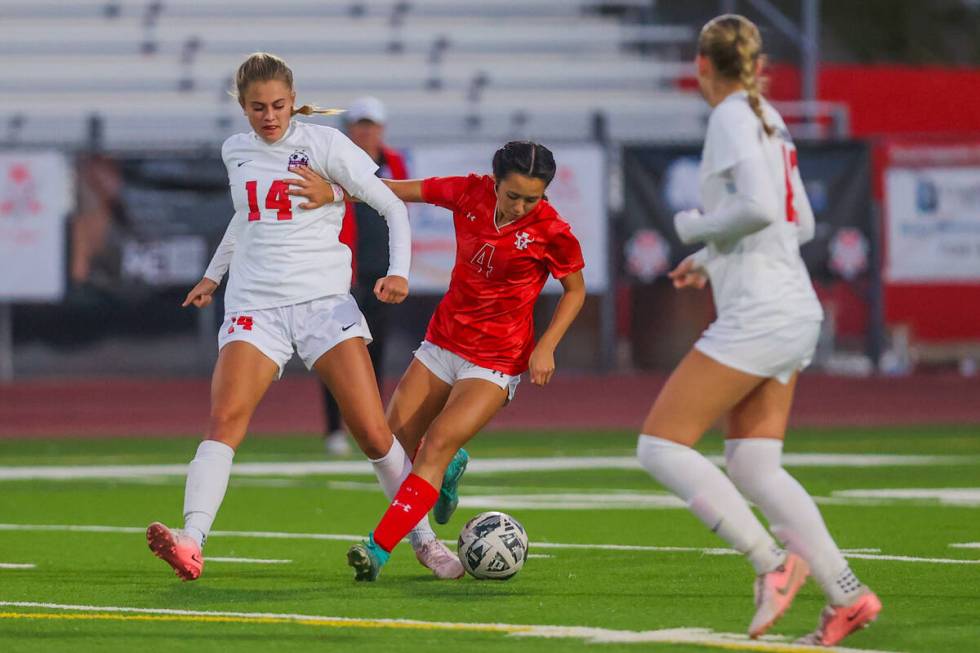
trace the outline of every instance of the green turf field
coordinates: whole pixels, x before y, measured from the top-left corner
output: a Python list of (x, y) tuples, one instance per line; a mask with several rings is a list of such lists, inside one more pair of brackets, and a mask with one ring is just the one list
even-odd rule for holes
[[(178, 523), (184, 489), (180, 467), (191, 459), (196, 443), (186, 439), (46, 440), (0, 441), (0, 651), (128, 651), (132, 650), (257, 651), (623, 651), (812, 650), (787, 644), (813, 628), (824, 601), (812, 581), (768, 639), (758, 644), (724, 634), (743, 634), (752, 612), (752, 570), (684, 510), (676, 508), (642, 470), (628, 466), (636, 435), (623, 432), (561, 433), (489, 433), (472, 443), (473, 465), (462, 483), (464, 501), (450, 525), (435, 528), (443, 538), (454, 539), (465, 520), (482, 510), (501, 509), (520, 519), (529, 533), (531, 555), (524, 570), (510, 581), (437, 581), (416, 562), (407, 543), (398, 548), (376, 584), (355, 584), (343, 557), (352, 537), (361, 536), (374, 526), (386, 504), (366, 464), (341, 469), (250, 466), (244, 464), (327, 462), (316, 437), (255, 438), (245, 443), (235, 461), (248, 473), (234, 475), (204, 556), (277, 560), (273, 563), (208, 561), (201, 580), (183, 584), (147, 550), (142, 532), (149, 520)], [(815, 495), (840, 546), (852, 551), (851, 566), (883, 599), (884, 611), (876, 625), (846, 640), (851, 649), (918, 652), (980, 651), (980, 451), (980, 427), (798, 431), (787, 445), (791, 472)], [(529, 467), (557, 456), (569, 459), (562, 470), (499, 471), (507, 458)], [(58, 467), (65, 479), (37, 478), (41, 468)], [(701, 449), (718, 455), (722, 441), (709, 437)]]

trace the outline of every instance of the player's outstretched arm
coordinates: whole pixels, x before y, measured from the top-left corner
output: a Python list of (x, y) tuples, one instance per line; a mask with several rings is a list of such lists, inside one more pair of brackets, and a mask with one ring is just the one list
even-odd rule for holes
[(398, 180), (382, 179), (386, 186), (393, 191), (396, 196), (404, 202), (424, 202), (422, 195), (422, 184), (423, 180), (419, 179), (405, 180)]
[(551, 380), (555, 370), (554, 351), (583, 306), (586, 294), (583, 273), (579, 270), (560, 279), (563, 289), (563, 294), (557, 305), (550, 324), (538, 341), (530, 358), (529, 365), (530, 380), (533, 384), (543, 386)]

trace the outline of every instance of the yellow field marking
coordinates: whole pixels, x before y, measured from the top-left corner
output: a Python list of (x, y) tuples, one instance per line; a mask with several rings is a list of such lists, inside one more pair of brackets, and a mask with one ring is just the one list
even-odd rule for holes
[(113, 621), (199, 622), (208, 623), (289, 624), (363, 629), (376, 628), (387, 628), (417, 630), (438, 630), (480, 632), (497, 632), (507, 634), (530, 632), (534, 627), (500, 624), (465, 624), (414, 622), (405, 622), (349, 618), (340, 619), (322, 618), (309, 618), (299, 619), (284, 617), (241, 617), (214, 615), (154, 615), (148, 614), (130, 615), (107, 613), (40, 613), (0, 612), (0, 619), (96, 620)]
[[(755, 641), (730, 639), (734, 636), (695, 628), (683, 628), (654, 631), (620, 631), (586, 627), (416, 621), (412, 620), (323, 617), (308, 615), (273, 615), (257, 613), (175, 614), (120, 614), (121, 610), (146, 611), (153, 610), (146, 608), (113, 608), (117, 612), (0, 612), (0, 619), (147, 622), (216, 623), (278, 625), (297, 625), (340, 628), (369, 629), (396, 629), (426, 631), (485, 632), (524, 637), (569, 638), (601, 643), (652, 643), (694, 645), (725, 650), (779, 653), (827, 653), (832, 650), (841, 653), (887, 653), (879, 651), (861, 651), (856, 649), (828, 648), (779, 642), (770, 640)], [(46, 607), (80, 609), (84, 606), (60, 606), (50, 603)], [(7, 605), (19, 603), (28, 607), (24, 602), (1, 602)]]

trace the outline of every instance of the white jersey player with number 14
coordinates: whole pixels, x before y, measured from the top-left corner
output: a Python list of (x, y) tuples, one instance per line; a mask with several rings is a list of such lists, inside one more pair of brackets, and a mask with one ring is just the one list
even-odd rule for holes
[[(231, 136), (221, 148), (236, 211), (203, 278), (186, 297), (184, 305), (207, 306), (225, 271), (230, 273), (225, 299), (226, 314), (218, 336), (219, 353), (212, 380), (212, 407), (206, 435), (188, 469), (182, 530), (171, 529), (156, 521), (146, 529), (149, 548), (185, 580), (198, 579), (203, 568), (202, 550), (225, 493), (235, 450), (244, 438), (252, 414), (271, 383), (279, 377), (295, 349), (307, 367), (315, 371), (337, 399), (352, 435), (370, 460), (387, 497), (392, 497), (411, 470), (411, 461), (387, 425), (366, 345), (372, 339), (366, 322), (350, 292), (352, 254), (338, 239), (344, 212), (342, 186), (376, 209), (388, 222), (390, 259), (388, 274), (377, 281), (374, 291), (379, 300), (394, 304), (407, 297), (411, 247), (407, 208), (375, 175), (376, 166), (369, 156), (336, 129), (293, 121), (293, 114), (319, 111), (306, 106), (296, 110), (291, 71), (280, 58), (257, 52), (240, 65), (236, 80), (239, 100), (254, 132)], [(424, 519), (417, 540), (435, 542), (419, 560), (442, 578), (455, 578), (463, 573), (457, 558), (437, 540)], [(320, 176), (334, 182), (333, 196), (326, 195)], [(294, 196), (308, 200), (295, 205)]]
[[(677, 288), (703, 288), (710, 279), (718, 316), (672, 373), (645, 420), (636, 451), (641, 464), (657, 481), (680, 497), (706, 526), (746, 557), (755, 570), (755, 612), (747, 631), (752, 638), (765, 634), (786, 611), (810, 574), (829, 600), (816, 629), (801, 641), (830, 647), (874, 620), (882, 608), (878, 597), (857, 579), (828, 531), (813, 498), (781, 466), (781, 453), (798, 373), (811, 362), (823, 314), (798, 248), (814, 236), (814, 218), (797, 167), (797, 154), (781, 116), (761, 97), (757, 78), (761, 65), (761, 38), (755, 25), (742, 16), (727, 14), (709, 21), (700, 32), (696, 62), (700, 90), (711, 107), (700, 172), (700, 190), (703, 209), (678, 212), (673, 223), (684, 244), (705, 244), (669, 274)], [(722, 416), (726, 418), (726, 475), (692, 447)], [(768, 519), (772, 535), (757, 519), (745, 499), (756, 505)]]
[(205, 276), (219, 283), (230, 262), (231, 270), (225, 301), (226, 310), (261, 309), (297, 304), (324, 296), (346, 294), (350, 288), (351, 252), (338, 238), (345, 211), (343, 198), (314, 209), (293, 207), (288, 179), (307, 169), (337, 184), (369, 203), (388, 219), (393, 249), (388, 274), (407, 279), (410, 260), (410, 241), (407, 222), (402, 223), (400, 213), (404, 206), (374, 174), (377, 169), (375, 162), (341, 132), (330, 127), (299, 122), (293, 120), (281, 139), (270, 145), (255, 133), (232, 135), (222, 146), (222, 157), (227, 169), (235, 214)]

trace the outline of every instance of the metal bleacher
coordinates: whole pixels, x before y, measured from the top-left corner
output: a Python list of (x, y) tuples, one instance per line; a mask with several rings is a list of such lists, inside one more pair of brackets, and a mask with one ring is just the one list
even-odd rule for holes
[(263, 50), (282, 55), (293, 69), (299, 101), (340, 108), (360, 95), (373, 94), (387, 103), (390, 111), (389, 138), (401, 143), (466, 138), (530, 137), (572, 141), (591, 137), (599, 122), (614, 140), (698, 138), (706, 109), (695, 94), (680, 89), (678, 81), (692, 74), (690, 63), (682, 59), (694, 37), (690, 27), (652, 24), (647, 14), (654, 0), (300, 0), (276, 3), (254, 0), (35, 0), (29, 3), (0, 0), (0, 53), (5, 74), (0, 78), (0, 143), (49, 143), (78, 147), (91, 141), (95, 123), (102, 145), (112, 148), (212, 145), (246, 126), (239, 107), (229, 94), (235, 69), (247, 53)]

